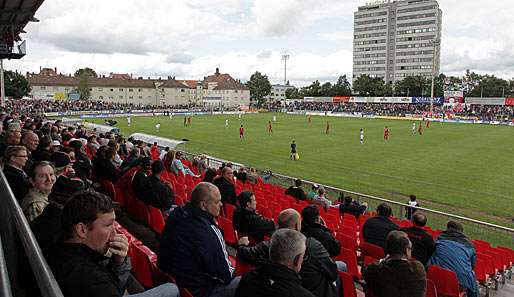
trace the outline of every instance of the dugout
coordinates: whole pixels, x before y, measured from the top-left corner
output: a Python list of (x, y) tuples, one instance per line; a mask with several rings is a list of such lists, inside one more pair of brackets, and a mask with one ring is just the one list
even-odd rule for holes
[(185, 151), (185, 149), (186, 141), (180, 140), (171, 139), (157, 136), (143, 133), (134, 133), (129, 136), (129, 138), (132, 138), (136, 140), (140, 140), (146, 143), (153, 144), (155, 141), (159, 147), (168, 147), (171, 149), (176, 150), (178, 146), (182, 145), (183, 146), (182, 150)]

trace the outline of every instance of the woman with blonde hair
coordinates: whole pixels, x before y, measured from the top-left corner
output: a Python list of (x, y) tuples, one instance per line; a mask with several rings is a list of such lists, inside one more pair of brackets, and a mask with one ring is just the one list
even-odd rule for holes
[(8, 146), (5, 151), (4, 156), (4, 166), (3, 170), (6, 178), (16, 199), (20, 203), (28, 192), (29, 188), (29, 184), (27, 176), (23, 169), (28, 159), (28, 153), (27, 149), (23, 146)]

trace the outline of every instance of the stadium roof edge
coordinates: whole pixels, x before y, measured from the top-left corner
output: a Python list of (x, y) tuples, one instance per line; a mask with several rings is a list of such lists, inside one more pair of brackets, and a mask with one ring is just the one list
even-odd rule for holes
[(10, 32), (14, 33), (13, 39), (20, 41), (19, 34), (24, 33), (23, 30), (28, 23), (32, 21), (37, 22), (38, 20), (33, 16), (42, 4), (43, 4), (44, 0), (4, 0), (0, 9), (0, 37), (4, 36)]

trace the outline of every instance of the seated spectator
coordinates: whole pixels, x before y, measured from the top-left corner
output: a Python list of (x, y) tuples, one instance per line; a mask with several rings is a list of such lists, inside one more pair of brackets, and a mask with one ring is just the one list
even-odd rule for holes
[(390, 231), (399, 230), (399, 227), (389, 218), (392, 214), (392, 210), (390, 206), (385, 203), (381, 203), (377, 208), (378, 216), (372, 217), (366, 220), (363, 226), (363, 231), (364, 241), (385, 248), (385, 240)]
[(25, 131), (22, 135), (20, 144), (27, 148), (28, 154), (28, 159), (26, 165), (24, 169), (27, 173), (34, 162), (34, 154), (38, 146), (39, 142), (39, 138), (37, 134), (32, 131)]
[(441, 267), (456, 272), (461, 288), (465, 288), (469, 297), (479, 297), (479, 292), (477, 286), (475, 273), (473, 269), (476, 263), (476, 252), (473, 244), (469, 238), (464, 235), (463, 225), (458, 222), (452, 221), (447, 222), (447, 229), (440, 234), (435, 243), (435, 250), (432, 256), (428, 261), (428, 265), (437, 265)]
[(412, 256), (426, 266), (429, 258), (431, 257), (434, 251), (434, 241), (432, 237), (428, 232), (423, 229), (426, 225), (427, 221), (426, 215), (419, 211), (413, 214), (412, 220), (413, 226), (406, 228), (402, 228), (401, 231), (404, 231), (408, 236), (413, 245)]
[(223, 204), (224, 203), (229, 203), (235, 206), (236, 205), (237, 197), (235, 187), (233, 183), (234, 182), (233, 175), (233, 171), (231, 167), (224, 167), (221, 172), (221, 176), (214, 179), (214, 183), (218, 188), (221, 194)]
[(48, 204), (48, 197), (56, 180), (56, 176), (54, 171), (54, 167), (49, 161), (40, 161), (33, 164), (29, 172), (29, 182), (31, 187), (21, 203), (21, 207), (29, 223), (42, 214), (43, 210)]
[(76, 176), (85, 182), (91, 179), (92, 165), (91, 161), (85, 152), (85, 148), (83, 144), (80, 140), (74, 140), (69, 143), (70, 148), (72, 148), (74, 153), (75, 161), (72, 166), (75, 172)]
[(199, 177), (193, 173), (187, 166), (183, 165), (182, 160), (181, 162), (182, 153), (178, 151), (176, 153), (175, 151), (175, 156), (171, 164), (171, 171), (173, 171), (176, 175), (181, 174), (185, 175), (187, 174), (195, 177)]
[(314, 198), (317, 194), (319, 186), (317, 184), (313, 184), (310, 191), (308, 192), (306, 196), (308, 200), (313, 200)]
[(41, 215), (31, 222), (30, 226), (40, 247), (44, 251), (57, 242), (62, 235), (61, 219), (61, 215), (63, 207), (73, 194), (81, 191), (85, 189), (84, 183), (79, 179), (71, 179), (61, 175), (57, 180), (53, 186), (49, 196), (49, 204), (44, 209)]
[(411, 258), (412, 245), (406, 233), (399, 231), (391, 231), (386, 239), (385, 248), (386, 257), (377, 262), (369, 264), (363, 271), (363, 277), (367, 285), (367, 291), (371, 291), (374, 297), (425, 297), (426, 289), (426, 274), (424, 266), (418, 261)]
[(329, 253), (331, 257), (335, 257), (339, 255), (341, 247), (339, 241), (334, 238), (332, 230), (328, 229), (324, 221), (321, 217), (318, 208), (314, 205), (310, 205), (305, 207), (302, 211), (302, 226), (301, 231), (307, 238), (312, 237), (318, 240), (325, 248)]
[(44, 136), (40, 138), (39, 144), (35, 152), (33, 157), (35, 162), (36, 161), (49, 161), (53, 152), (52, 152), (51, 148), (51, 144), (52, 140), (49, 136)]
[(137, 148), (133, 148), (135, 149), (130, 150), (128, 157), (124, 159), (120, 166), (120, 169), (123, 173), (121, 175), (125, 172), (132, 167), (136, 166), (138, 161), (140, 158), (140, 150)]
[(203, 182), (207, 182), (214, 183), (214, 181), (217, 176), (217, 171), (213, 168), (208, 168), (206, 172), (204, 177)]
[[(339, 296), (337, 287), (334, 283), (340, 284), (336, 265), (323, 245), (313, 237), (306, 238), (306, 248), (305, 255), (300, 272), (302, 286), (318, 297), (335, 297)], [(252, 265), (259, 267), (269, 263), (269, 259), (270, 241), (263, 241), (252, 247), (240, 246), (237, 252), (238, 259)], [(278, 217), (278, 229), (291, 229), (299, 232), (301, 228), (301, 216), (295, 209), (286, 209), (281, 212)]]
[(169, 147), (165, 147), (164, 150), (161, 151), (159, 155), (159, 159), (162, 161), (163, 161), (165, 156), (170, 150), (170, 148)]
[(208, 163), (207, 156), (203, 154), (199, 156), (199, 159), (197, 163), (197, 167), (200, 175), (204, 174), (207, 170), (209, 168)]
[(257, 184), (260, 177), (259, 176), (255, 168), (253, 167), (251, 167), (248, 176), (248, 181), (252, 184)]
[(411, 220), (412, 216), (420, 205), (416, 200), (417, 200), (417, 197), (414, 195), (410, 195), (410, 198), (408, 202), (408, 206), (405, 206), (406, 215), (406, 219)]
[(285, 194), (294, 197), (297, 201), (301, 200), (302, 201), (307, 199), (306, 195), (302, 188), (301, 189), (302, 182), (300, 179), (296, 179), (295, 181), (295, 185), (294, 186), (290, 186), (285, 192)]
[[(63, 209), (61, 219), (63, 231), (63, 240), (47, 250), (47, 261), (62, 291), (64, 296), (84, 297), (97, 296), (123, 296), (129, 280), (131, 267), (130, 260), (127, 256), (128, 246), (127, 238), (122, 234), (118, 234), (114, 228), (116, 203), (106, 196), (97, 192), (88, 191), (75, 194)], [(177, 286), (170, 284), (164, 284), (136, 296), (179, 296)]]
[(173, 204), (174, 196), (173, 192), (172, 187), (169, 183), (163, 183), (161, 180), (161, 173), (165, 170), (163, 162), (158, 160), (152, 162), (151, 168), (152, 174), (148, 178), (146, 195), (136, 196), (139, 199), (146, 197), (142, 201), (150, 205), (159, 209), (164, 213), (166, 213), (171, 210)]
[(93, 167), (96, 177), (99, 181), (103, 180), (107, 180), (115, 183), (118, 177), (119, 169), (114, 165), (114, 161), (116, 156), (116, 149), (111, 147), (107, 147), (107, 148), (99, 150), (98, 151), (96, 156), (93, 160)]
[(59, 140), (53, 140), (51, 143), (50, 150), (52, 153), (52, 154), (61, 150), (62, 146), (63, 146)]
[(29, 183), (27, 175), (24, 171), (23, 168), (26, 164), (28, 157), (28, 153), (26, 148), (22, 146), (13, 145), (15, 146), (10, 146), (5, 149), (4, 160), (4, 169), (3, 167), (4, 174), (15, 197), (20, 204), (25, 196), (29, 190)]
[(19, 123), (14, 121), (9, 124), (8, 125), (3, 138), (0, 142), (0, 155), (4, 155), (5, 152), (8, 146), (16, 146), (20, 144), (22, 134), (21, 133), (21, 128)]
[(144, 202), (146, 194), (149, 188), (148, 183), (148, 177), (151, 167), (152, 162), (149, 157), (145, 157), (141, 159), (140, 158), (140, 162), (137, 168), (137, 170), (132, 179), (131, 183), (133, 192), (136, 198)]
[[(353, 200), (352, 197), (348, 196), (344, 198), (344, 202), (338, 205), (341, 216), (347, 213), (355, 216), (357, 220), (360, 216), (366, 212), (368, 205), (365, 201), (363, 204), (359, 204), (358, 202)], [(343, 196), (343, 194), (341, 194), (341, 199)]]
[(326, 196), (326, 192), (323, 186), (320, 185), (318, 188), (317, 193), (312, 200), (316, 203), (321, 205), (326, 210), (330, 207), (332, 203)]
[(242, 278), (236, 292), (236, 297), (268, 296), (271, 297), (307, 297), (315, 296), (301, 285), (301, 280), (298, 274), (302, 266), (306, 248), (305, 237), (300, 232), (288, 229), (280, 229), (273, 234), (269, 250), (270, 258), (270, 263), (256, 269), (245, 274)]
[(72, 165), (70, 156), (64, 152), (56, 152), (51, 155), (50, 162), (52, 162), (55, 166), (55, 174), (57, 177), (61, 176), (65, 176), (71, 178), (75, 177), (75, 172)]
[(242, 191), (237, 198), (239, 203), (239, 206), (234, 213), (233, 218), (233, 225), (236, 231), (240, 232), (245, 235), (250, 237), (256, 241), (259, 242), (263, 240), (264, 236), (271, 236), (271, 235), (275, 229), (275, 225), (273, 221), (264, 217), (261, 215), (256, 213), (256, 208), (257, 204), (255, 196), (251, 191)]
[(222, 204), (220, 192), (213, 184), (202, 182), (195, 187), (191, 194), (191, 201), (183, 207), (175, 208), (168, 218), (162, 234), (157, 264), (159, 268), (175, 277), (179, 287), (188, 288), (195, 297), (234, 296), (240, 277), (233, 278), (234, 268), (229, 260), (225, 242), (221, 231), (214, 219), (219, 216)]

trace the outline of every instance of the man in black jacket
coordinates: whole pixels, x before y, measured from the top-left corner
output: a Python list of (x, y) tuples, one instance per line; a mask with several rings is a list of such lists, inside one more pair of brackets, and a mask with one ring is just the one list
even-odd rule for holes
[(385, 249), (385, 240), (390, 231), (399, 230), (399, 226), (392, 222), (389, 217), (392, 215), (392, 210), (390, 206), (385, 203), (381, 203), (377, 208), (378, 216), (370, 218), (364, 223), (363, 230), (363, 236), (365, 241), (372, 244), (379, 246)]
[(236, 297), (258, 297), (262, 296), (273, 297), (314, 297), (314, 295), (302, 286), (300, 277), (298, 274), (301, 268), (306, 248), (306, 238), (300, 232), (288, 229), (280, 229), (275, 232), (271, 238), (270, 251), (270, 263), (256, 269), (244, 275), (240, 282), (236, 292)]
[(136, 198), (142, 201), (144, 201), (148, 188), (149, 188), (148, 183), (148, 173), (151, 169), (151, 165), (152, 161), (149, 157), (143, 157), (140, 161), (137, 172), (134, 175), (131, 183), (133, 192)]
[[(362, 203), (364, 204), (359, 204), (358, 202), (353, 200), (352, 197), (348, 196), (344, 198), (344, 202), (340, 204), (339, 205), (339, 210), (341, 215), (343, 215), (346, 213), (350, 214), (356, 217), (356, 219), (365, 212), (368, 206), (366, 202)], [(343, 196), (343, 194), (340, 195)]]
[(302, 200), (302, 201), (307, 199), (306, 195), (302, 188), (301, 189), (302, 182), (300, 179), (296, 179), (295, 181), (295, 185), (294, 186), (290, 186), (285, 192), (285, 194), (291, 196), (297, 200)]
[(324, 221), (320, 216), (319, 209), (314, 205), (310, 205), (305, 207), (302, 211), (302, 227), (301, 231), (307, 238), (312, 237), (318, 240), (325, 248), (329, 253), (331, 257), (335, 257), (340, 254), (341, 246), (338, 240), (335, 239), (331, 230), (327, 228)]
[(238, 197), (239, 207), (235, 211), (233, 217), (233, 225), (236, 231), (252, 238), (257, 242), (263, 241), (264, 236), (271, 236), (271, 235), (275, 229), (275, 225), (273, 221), (264, 217), (261, 215), (256, 213), (256, 199), (254, 194), (250, 191), (242, 191)]
[(221, 172), (221, 176), (214, 180), (214, 184), (218, 187), (221, 197), (223, 203), (229, 203), (236, 206), (237, 195), (236, 194), (235, 187), (233, 183), (233, 171), (231, 167), (224, 167)]
[[(320, 242), (311, 237), (306, 239), (306, 249), (305, 256), (300, 273), (302, 286), (318, 297), (332, 297), (343, 296), (338, 294), (338, 289), (333, 283), (340, 284), (336, 265), (329, 255), (329, 254)], [(246, 247), (242, 246), (238, 248), (237, 255), (239, 260), (255, 266), (263, 266), (269, 262), (270, 241), (264, 241), (252, 247)], [(281, 212), (278, 217), (278, 229), (290, 229), (298, 231), (301, 229), (301, 216), (295, 209), (286, 209)]]
[(137, 198), (148, 204), (159, 209), (163, 212), (166, 212), (170, 210), (173, 204), (173, 192), (170, 186), (164, 183), (160, 180), (162, 172), (165, 170), (165, 166), (161, 160), (157, 160), (152, 163), (152, 175), (148, 177), (147, 186), (148, 186), (146, 195)]
[(228, 258), (225, 241), (221, 230), (217, 225), (214, 219), (219, 216), (221, 205), (221, 196), (217, 187), (207, 182), (201, 182), (193, 190), (191, 194), (191, 202), (184, 206), (174, 209), (170, 215), (163, 230), (157, 263), (159, 268), (175, 277), (178, 285), (189, 289), (195, 297), (234, 296), (236, 288), (240, 278), (233, 278), (234, 268)]
[(426, 231), (422, 228), (426, 226), (427, 219), (424, 213), (417, 211), (412, 217), (413, 226), (406, 228), (400, 229), (407, 234), (409, 238), (412, 243), (413, 250), (412, 251), (412, 256), (419, 261), (426, 267), (428, 261), (432, 255), (435, 249), (435, 244), (433, 239), (431, 235)]
[[(97, 192), (87, 191), (75, 194), (63, 209), (61, 220), (63, 231), (63, 241), (51, 247), (47, 252), (47, 261), (65, 297), (88, 297), (92, 296), (113, 297), (123, 297), (130, 275), (130, 260), (127, 256), (128, 246), (127, 238), (121, 234), (117, 234), (114, 227), (116, 203), (106, 196)], [(165, 284), (143, 293), (137, 296), (178, 296), (178, 288), (172, 284)]]

